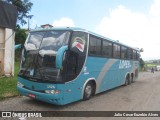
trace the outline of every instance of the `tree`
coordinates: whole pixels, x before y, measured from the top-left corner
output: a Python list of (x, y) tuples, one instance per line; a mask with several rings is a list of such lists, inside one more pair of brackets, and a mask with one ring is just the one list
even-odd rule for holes
[[(15, 41), (16, 44), (21, 44), (23, 45), (25, 41), (27, 36), (26, 31), (26, 30), (20, 28), (20, 25), (22, 25), (22, 26), (26, 24), (27, 22), (26, 23), (26, 18), (30, 17), (31, 19), (31, 16), (29, 16), (29, 12), (31, 9), (33, 5), (34, 4), (29, 1), (31, 0), (3, 0), (3, 1), (13, 5), (17, 6), (18, 13), (17, 24), (16, 28)], [(16, 49), (15, 55), (15, 59), (18, 61), (20, 61), (21, 55), (21, 50), (23, 49), (18, 49), (17, 51)]]
[(18, 27), (21, 25), (19, 24), (24, 25), (27, 23), (25, 19), (26, 18), (28, 18), (28, 14), (31, 9), (33, 5), (34, 4), (29, 1), (31, 0), (3, 0), (6, 2), (14, 5), (17, 6), (18, 14), (17, 27)]
[[(16, 45), (19, 44), (23, 45), (27, 37), (27, 33), (26, 35), (27, 30), (25, 29), (20, 29), (16, 31), (15, 36), (15, 43)], [(20, 61), (22, 50), (23, 47), (20, 49), (15, 50), (15, 59), (16, 61)]]
[(23, 45), (25, 41), (27, 36), (26, 32), (28, 31), (24, 29), (18, 29), (20, 30), (16, 31), (15, 38), (15, 44), (22, 44)]

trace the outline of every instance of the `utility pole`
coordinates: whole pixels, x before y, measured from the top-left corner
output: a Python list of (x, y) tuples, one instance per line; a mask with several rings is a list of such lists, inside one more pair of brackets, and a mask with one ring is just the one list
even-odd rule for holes
[(28, 20), (28, 32), (30, 29), (30, 25), (29, 21), (33, 16), (34, 15), (29, 15), (27, 16)]

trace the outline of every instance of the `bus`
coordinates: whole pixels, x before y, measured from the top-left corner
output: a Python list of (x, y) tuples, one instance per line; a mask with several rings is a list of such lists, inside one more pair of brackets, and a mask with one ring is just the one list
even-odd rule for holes
[(53, 104), (64, 105), (75, 101), (82, 100), (88, 100), (94, 95), (116, 87), (123, 85), (128, 85), (132, 83), (136, 80), (138, 76), (140, 50), (135, 48), (130, 47), (119, 42), (102, 36), (84, 29), (72, 27), (60, 28), (52, 28), (44, 29), (37, 29), (30, 31), (30, 32), (23, 47), (20, 68), (18, 76), (17, 88), (20, 94), (38, 100)]

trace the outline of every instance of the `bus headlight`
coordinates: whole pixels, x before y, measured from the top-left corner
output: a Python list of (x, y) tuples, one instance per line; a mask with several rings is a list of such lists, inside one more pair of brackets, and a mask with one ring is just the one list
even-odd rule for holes
[(50, 94), (59, 94), (60, 92), (60, 90), (45, 90), (45, 93)]
[(24, 85), (22, 83), (18, 82), (17, 84), (19, 87), (23, 87)]

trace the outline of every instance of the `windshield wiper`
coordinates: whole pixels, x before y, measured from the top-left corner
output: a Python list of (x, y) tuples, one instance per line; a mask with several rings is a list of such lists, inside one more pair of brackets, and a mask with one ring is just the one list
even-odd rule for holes
[[(44, 79), (45, 77), (42, 73), (39, 67), (40, 66), (39, 63), (38, 59), (39, 51), (38, 54), (34, 57), (36, 57), (36, 60), (34, 60), (34, 65), (35, 65), (34, 67), (37, 71), (38, 69), (38, 72), (41, 78)], [(42, 68), (42, 70), (43, 70), (43, 69)]]
[[(25, 69), (22, 74), (24, 77), (30, 67), (31, 65), (32, 63), (33, 65), (33, 62), (35, 58), (34, 58), (32, 62), (30, 62), (26, 69)], [(32, 67), (33, 67), (33, 66), (32, 65)]]
[[(36, 68), (34, 67), (39, 68), (37, 67), (36, 66), (37, 66), (37, 64), (38, 60), (36, 63), (36, 57), (38, 56), (33, 56), (34, 58), (33, 59), (28, 65), (24, 71), (23, 70), (22, 76), (24, 76), (33, 77), (34, 75), (33, 73), (33, 76), (29, 75), (31, 76), (26, 75), (26, 73), (27, 73), (29, 68), (35, 70), (35, 69)], [(42, 79), (43, 77), (43, 76), (41, 72), (39, 70), (39, 73), (41, 77)], [(23, 49), (27, 50), (25, 48)], [(26, 52), (28, 51), (24, 51)], [(31, 72), (30, 70), (29, 72)], [(28, 57), (29, 57), (29, 56), (28, 55)]]

